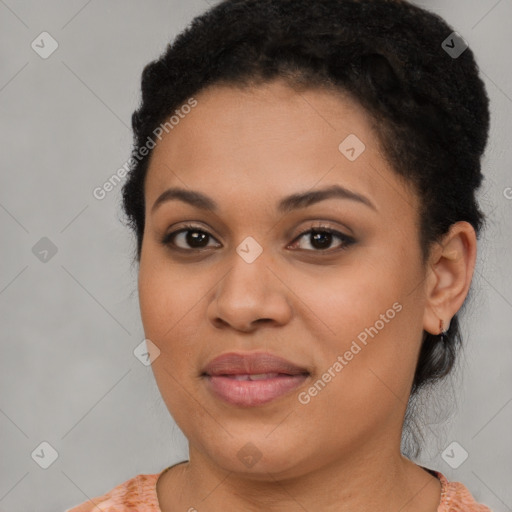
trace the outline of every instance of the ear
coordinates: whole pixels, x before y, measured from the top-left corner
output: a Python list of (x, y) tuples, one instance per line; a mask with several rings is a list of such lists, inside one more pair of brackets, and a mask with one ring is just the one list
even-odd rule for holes
[[(450, 321), (463, 304), (469, 290), (475, 266), (477, 249), (477, 243), (475, 231), (471, 224), (463, 220), (452, 225), (448, 233), (444, 236), (442, 241), (434, 246), (429, 257), (426, 280), (426, 299), (423, 326), (424, 330), (435, 335), (440, 334), (440, 330), (448, 330)], [(440, 329), (440, 319), (443, 327)]]

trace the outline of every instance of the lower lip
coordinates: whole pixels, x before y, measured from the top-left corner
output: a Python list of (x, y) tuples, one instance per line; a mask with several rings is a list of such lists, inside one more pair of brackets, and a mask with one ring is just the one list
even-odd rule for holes
[(223, 376), (205, 376), (208, 386), (214, 394), (226, 402), (233, 405), (247, 407), (258, 406), (269, 402), (290, 392), (298, 387), (307, 379), (308, 375), (301, 374), (299, 375), (282, 375), (266, 379), (252, 381), (248, 380), (237, 380), (231, 377)]

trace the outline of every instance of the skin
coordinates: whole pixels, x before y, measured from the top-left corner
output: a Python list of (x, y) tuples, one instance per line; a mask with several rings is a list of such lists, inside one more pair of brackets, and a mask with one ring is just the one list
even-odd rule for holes
[[(446, 324), (460, 308), (468, 292), (476, 259), (476, 236), (467, 222), (456, 223), (440, 244), (434, 245), (427, 264), (422, 266), (418, 226), (418, 196), (387, 164), (365, 110), (345, 96), (320, 89), (296, 91), (280, 80), (244, 89), (215, 85), (196, 94), (198, 105), (161, 139), (153, 151), (145, 186), (146, 218), (139, 270), (139, 298), (145, 334), (161, 352), (152, 364), (155, 379), (168, 410), (189, 441), (189, 462), (170, 469), (158, 480), (157, 493), (162, 511), (184, 510), (349, 511), (378, 510), (436, 512), (440, 499), (440, 481), (400, 454), (400, 440), (406, 406), (424, 330), (438, 335), (441, 318)], [(212, 358), (230, 351), (270, 352), (307, 368), (312, 373), (301, 387), (265, 405), (249, 408), (231, 406), (212, 396), (199, 374)], [(298, 393), (309, 389), (365, 329), (373, 325), (397, 302), (403, 307), (308, 404), (299, 403)], [(289, 194), (319, 189), (336, 183), (369, 198), (376, 210), (354, 200), (333, 198), (283, 214), (276, 210), (277, 201)], [(219, 211), (201, 210), (179, 200), (166, 201), (152, 212), (151, 208), (162, 192), (173, 186), (200, 191), (218, 203)], [(179, 234), (174, 240), (182, 252), (160, 243), (164, 235), (181, 229), (188, 221), (210, 235), (201, 254)], [(356, 242), (341, 250), (344, 242), (335, 236), (320, 250), (307, 232), (319, 223), (353, 237)], [(367, 148), (355, 161), (349, 161), (337, 147), (350, 134), (356, 134)], [(250, 235), (264, 250), (256, 260), (248, 264), (235, 250)], [(236, 454), (250, 441), (262, 457), (250, 468)]]

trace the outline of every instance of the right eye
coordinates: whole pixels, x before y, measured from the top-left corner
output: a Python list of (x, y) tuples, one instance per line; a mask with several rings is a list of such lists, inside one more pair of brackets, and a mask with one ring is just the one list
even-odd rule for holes
[[(171, 248), (184, 251), (189, 251), (200, 250), (208, 247), (207, 243), (210, 238), (215, 240), (212, 235), (201, 228), (193, 225), (187, 225), (182, 228), (173, 232), (166, 234), (161, 241), (162, 244)], [(180, 247), (179, 243), (183, 244)]]

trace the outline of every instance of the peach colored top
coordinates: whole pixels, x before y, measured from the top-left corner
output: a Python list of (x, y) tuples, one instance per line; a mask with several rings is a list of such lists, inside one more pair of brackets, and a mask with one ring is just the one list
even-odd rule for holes
[[(159, 476), (171, 468), (171, 466), (156, 474), (140, 474), (117, 486), (109, 492), (65, 511), (66, 512), (161, 512), (156, 491), (156, 484)], [(490, 508), (476, 502), (469, 491), (462, 483), (453, 481), (449, 482), (445, 476), (437, 471), (424, 468), (439, 479), (442, 487), (440, 503), (436, 512), (492, 512)]]

